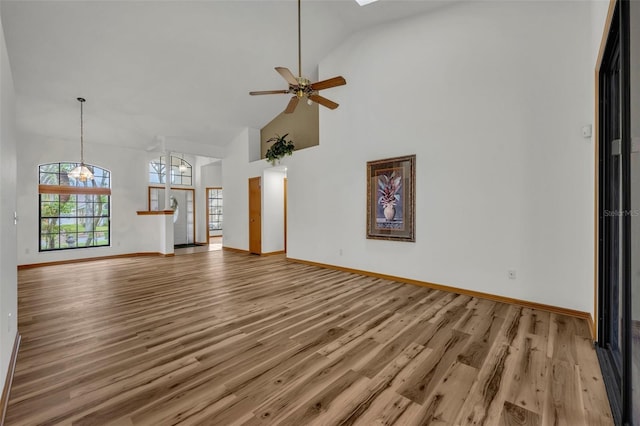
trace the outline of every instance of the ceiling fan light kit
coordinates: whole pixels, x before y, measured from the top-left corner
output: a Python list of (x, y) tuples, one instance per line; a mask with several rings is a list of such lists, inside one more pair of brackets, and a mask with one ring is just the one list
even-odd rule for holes
[(301, 15), (300, 0), (298, 0), (298, 59), (299, 73), (297, 78), (287, 67), (276, 67), (275, 70), (285, 79), (288, 84), (288, 89), (284, 90), (252, 91), (249, 95), (286, 94), (291, 94), (293, 95), (283, 113), (293, 113), (300, 100), (306, 97), (309, 104), (315, 102), (330, 109), (335, 109), (340, 105), (322, 96), (317, 93), (321, 90), (339, 86), (347, 84), (343, 76), (339, 76), (313, 83), (308, 79), (302, 76), (301, 59)]

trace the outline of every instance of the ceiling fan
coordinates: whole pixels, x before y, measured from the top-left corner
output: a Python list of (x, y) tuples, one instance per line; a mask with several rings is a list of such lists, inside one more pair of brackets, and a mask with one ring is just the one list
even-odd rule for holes
[(318, 91), (346, 84), (346, 80), (341, 76), (336, 77), (312, 83), (306, 78), (302, 76), (301, 59), (301, 49), (300, 0), (298, 0), (298, 59), (299, 73), (297, 78), (287, 67), (276, 67), (275, 70), (285, 79), (288, 84), (288, 89), (280, 90), (258, 91), (253, 91), (248, 94), (253, 95), (282, 94), (293, 94), (293, 95), (283, 113), (293, 113), (300, 99), (305, 97), (310, 101), (317, 103), (331, 109), (335, 109), (340, 105), (320, 95), (319, 96)]

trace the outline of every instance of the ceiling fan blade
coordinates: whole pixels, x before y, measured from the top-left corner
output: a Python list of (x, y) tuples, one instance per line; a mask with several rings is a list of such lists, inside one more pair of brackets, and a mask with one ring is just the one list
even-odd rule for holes
[(285, 110), (284, 109), (284, 113), (293, 113), (299, 101), (299, 99), (297, 96), (293, 96), (290, 100)]
[(251, 95), (259, 95), (278, 94), (287, 94), (290, 92), (287, 90), (270, 90), (268, 91), (253, 91), (248, 93)]
[(297, 86), (298, 82), (296, 78), (293, 74), (288, 68), (284, 67), (275, 67), (275, 69), (290, 85)]
[(338, 76), (311, 84), (312, 90), (321, 90), (330, 88), (338, 86), (345, 85), (346, 81), (342, 76)]
[(336, 109), (339, 105), (339, 104), (319, 95), (311, 94), (313, 95), (309, 95), (309, 99), (322, 105), (330, 109)]

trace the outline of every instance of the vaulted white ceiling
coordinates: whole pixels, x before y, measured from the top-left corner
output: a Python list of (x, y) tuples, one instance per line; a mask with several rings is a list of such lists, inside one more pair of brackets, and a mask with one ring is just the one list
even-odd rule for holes
[[(286, 89), (285, 81), (274, 71), (274, 66), (286, 66), (297, 74), (297, 6), (295, 0), (169, 1), (2, 1), (0, 9), (18, 102), (18, 124), (20, 129), (50, 137), (74, 140), (78, 138), (79, 107), (75, 97), (85, 97), (86, 142), (149, 148), (162, 136), (173, 149), (215, 157), (244, 127), (261, 128), (285, 108), (289, 97), (280, 95), (252, 97), (247, 94), (251, 90)], [(302, 0), (302, 52), (303, 74), (312, 79), (317, 78), (317, 64), (347, 37), (362, 30), (441, 7), (445, 2), (384, 0), (362, 7), (353, 0)], [(358, 101), (334, 98), (339, 103)]]

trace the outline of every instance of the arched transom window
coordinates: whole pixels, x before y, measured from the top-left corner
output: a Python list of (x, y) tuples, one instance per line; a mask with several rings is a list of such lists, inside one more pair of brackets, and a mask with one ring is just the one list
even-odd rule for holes
[[(192, 180), (193, 176), (191, 164), (181, 157), (175, 156), (171, 156), (171, 184), (176, 185), (192, 186)], [(152, 184), (164, 184), (166, 176), (166, 156), (162, 156), (158, 159), (154, 160), (149, 163), (149, 182)]]

